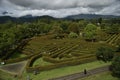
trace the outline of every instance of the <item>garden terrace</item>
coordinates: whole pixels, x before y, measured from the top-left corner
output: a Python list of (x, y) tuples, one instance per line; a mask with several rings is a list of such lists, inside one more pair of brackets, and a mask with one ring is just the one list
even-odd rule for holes
[[(30, 59), (26, 68), (27, 70), (27, 72), (33, 72), (34, 70), (43, 71), (49, 70), (62, 67), (70, 66), (86, 63), (90, 62), (95, 61), (97, 60), (95, 54), (96, 51), (99, 46), (103, 45), (102, 43), (94, 42), (87, 42), (82, 39), (78, 38), (79, 39), (70, 39), (66, 38), (62, 39), (49, 39), (40, 43), (39, 41), (42, 39), (38, 37), (37, 37), (33, 39), (32, 39), (29, 44), (29, 45), (25, 46), (27, 47), (36, 46), (39, 44), (40, 46), (36, 50), (41, 48), (42, 51), (38, 54), (35, 50), (35, 53), (37, 53), (37, 55), (34, 56), (30, 58)], [(107, 46), (108, 46), (110, 45), (103, 43)], [(43, 48), (44, 45), (44, 50), (42, 50)], [(30, 45), (32, 44), (34, 43), (34, 45)], [(42, 54), (41, 55), (41, 56), (38, 55)], [(41, 39), (39, 40), (37, 39)]]

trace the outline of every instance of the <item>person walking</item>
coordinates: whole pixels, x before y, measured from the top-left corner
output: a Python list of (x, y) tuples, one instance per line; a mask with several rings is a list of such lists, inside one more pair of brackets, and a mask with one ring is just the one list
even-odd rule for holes
[(84, 74), (87, 74), (87, 70), (85, 68), (84, 70)]

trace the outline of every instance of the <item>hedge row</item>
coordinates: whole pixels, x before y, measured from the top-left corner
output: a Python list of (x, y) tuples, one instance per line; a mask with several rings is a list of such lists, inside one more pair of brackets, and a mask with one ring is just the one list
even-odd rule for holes
[(64, 54), (66, 54), (70, 52), (74, 49), (78, 47), (78, 45), (76, 45), (72, 47), (60, 54), (57, 56), (60, 58), (64, 57)]
[(71, 46), (66, 48), (65, 48), (58, 52), (53, 54), (54, 55), (51, 55), (52, 58), (56, 58), (57, 56), (65, 51), (65, 52), (71, 49), (73, 46)]
[(86, 54), (82, 53), (78, 53), (74, 52), (76, 53), (71, 53), (72, 56), (82, 56)]
[(29, 59), (27, 64), (26, 67), (32, 67), (33, 64), (35, 60), (43, 56), (41, 55), (43, 54), (39, 54), (34, 56), (33, 56)]
[(108, 43), (117, 35), (115, 34), (113, 35), (108, 39), (105, 41)]
[(37, 71), (45, 71), (57, 68), (69, 66), (72, 66), (80, 64), (87, 63), (93, 61), (97, 60), (96, 59), (96, 57), (92, 57), (90, 58), (86, 58), (78, 60), (75, 60), (63, 62), (50, 65), (44, 66), (28, 67), (26, 68), (27, 72), (32, 72), (36, 70)]
[(59, 48), (56, 50), (50, 53), (52, 54), (49, 55), (53, 56), (55, 53), (60, 52), (65, 49), (66, 49), (66, 47), (63, 47)]
[(57, 47), (52, 47), (54, 48), (50, 48), (49, 51), (50, 52), (56, 51), (57, 49)]
[(86, 58), (90, 58), (95, 56), (95, 54), (88, 54), (86, 55), (80, 56), (75, 58), (71, 58), (62, 60), (58, 60), (50, 57), (44, 56), (43, 59), (44, 61), (52, 63), (57, 63), (69, 61), (76, 60), (78, 60)]
[(19, 62), (22, 61), (26, 60), (32, 57), (34, 55), (31, 55), (21, 58), (10, 59), (6, 60), (3, 60), (1, 61), (6, 63), (6, 64)]

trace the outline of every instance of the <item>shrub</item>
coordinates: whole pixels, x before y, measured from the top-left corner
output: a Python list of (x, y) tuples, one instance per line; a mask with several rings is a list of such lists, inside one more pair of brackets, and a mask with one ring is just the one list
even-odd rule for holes
[(105, 47), (101, 46), (102, 47), (99, 47), (96, 53), (96, 56), (98, 60), (102, 60), (106, 62), (107, 61), (111, 61), (114, 56), (114, 51), (110, 48), (109, 47)]
[(113, 61), (111, 66), (112, 68), (112, 74), (115, 76), (120, 77), (120, 56), (116, 56), (118, 57), (115, 57)]
[(69, 32), (71, 33), (67, 36), (70, 38), (77, 38), (78, 36), (78, 34), (73, 32)]

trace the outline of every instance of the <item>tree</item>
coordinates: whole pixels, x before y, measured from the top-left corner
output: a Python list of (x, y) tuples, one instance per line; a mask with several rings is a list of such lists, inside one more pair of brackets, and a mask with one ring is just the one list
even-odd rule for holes
[(63, 21), (65, 22), (61, 22), (60, 27), (64, 30), (62, 31), (67, 32), (68, 27), (70, 23), (71, 22)]
[(117, 77), (120, 77), (120, 56), (116, 56), (118, 57), (115, 57), (113, 61), (111, 66), (112, 70), (112, 74)]
[(78, 36), (76, 33), (72, 32), (67, 36), (70, 38), (77, 38)]
[(95, 40), (97, 32), (97, 28), (93, 23), (92, 25), (91, 23), (87, 25), (84, 29), (84, 36), (86, 40), (91, 40), (91, 41)]
[(96, 56), (98, 60), (102, 60), (106, 62), (107, 61), (111, 61), (112, 60), (114, 56), (114, 52), (111, 48), (107, 47), (104, 47), (102, 46), (98, 48), (96, 52)]
[(53, 26), (52, 29), (52, 33), (55, 34), (61, 34), (63, 30), (60, 26)]
[(119, 28), (119, 24), (113, 24), (109, 25), (106, 25), (106, 32), (110, 34), (118, 34), (120, 32)]
[(88, 22), (84, 20), (80, 20), (78, 23), (80, 30), (82, 30), (86, 27), (87, 23)]
[(53, 38), (57, 39), (62, 38), (63, 29), (59, 26), (56, 26), (52, 27), (52, 29), (51, 33), (53, 34)]
[(79, 34), (80, 31), (79, 26), (77, 23), (71, 23), (68, 28), (69, 33), (70, 32), (73, 32)]
[(98, 20), (98, 24), (99, 22), (101, 25), (102, 21), (102, 18), (99, 18)]

